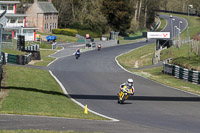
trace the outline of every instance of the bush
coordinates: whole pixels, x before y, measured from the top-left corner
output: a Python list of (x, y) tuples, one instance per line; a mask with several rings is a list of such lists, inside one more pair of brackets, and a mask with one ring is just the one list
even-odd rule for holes
[(94, 32), (87, 30), (78, 30), (78, 34), (83, 35), (81, 36), (85, 36), (87, 34), (91, 35), (90, 36), (90, 37), (97, 38), (103, 36), (101, 35), (103, 34)]
[(86, 24), (80, 24), (79, 22), (75, 22), (70, 25), (68, 26), (71, 28), (75, 29), (88, 30), (92, 30), (92, 27), (90, 25)]
[(71, 36), (75, 36), (77, 34), (77, 30), (71, 29), (67, 28), (69, 29), (53, 29), (52, 33), (53, 31), (53, 34), (61, 34)]
[(86, 33), (87, 34), (91, 35), (89, 36), (95, 38), (102, 36), (103, 35), (99, 32), (93, 32), (89, 30), (85, 30), (77, 29), (79, 30), (74, 29), (70, 29), (69, 28), (65, 29), (53, 29), (53, 34), (59, 34), (71, 36), (76, 36), (74, 35), (79, 34), (85, 37)]
[(53, 34), (61, 34), (62, 30), (63, 29), (54, 29), (52, 30)]

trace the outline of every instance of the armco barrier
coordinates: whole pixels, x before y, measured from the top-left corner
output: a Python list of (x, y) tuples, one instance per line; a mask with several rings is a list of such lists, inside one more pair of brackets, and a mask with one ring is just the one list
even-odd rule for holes
[(143, 38), (143, 36), (137, 36), (133, 37), (124, 37), (124, 40), (134, 40)]
[(186, 69), (176, 65), (171, 64), (163, 63), (163, 73), (171, 75), (177, 78), (185, 80), (191, 82), (198, 84), (200, 84), (200, 71), (195, 71)]

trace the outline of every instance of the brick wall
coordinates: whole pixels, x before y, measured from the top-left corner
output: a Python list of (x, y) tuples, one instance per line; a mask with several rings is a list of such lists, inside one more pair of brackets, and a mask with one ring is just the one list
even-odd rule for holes
[(44, 17), (44, 24), (43, 31), (49, 33), (47, 32), (51, 32), (53, 28), (54, 29), (57, 28), (58, 24), (58, 15), (56, 14), (45, 14)]
[(42, 10), (38, 7), (37, 3), (34, 3), (26, 12), (27, 16), (28, 14), (27, 21), (27, 27), (38, 27), (39, 29), (38, 24), (37, 20), (39, 19), (37, 19), (38, 15), (36, 15), (40, 12), (42, 12)]
[(27, 18), (27, 27), (35, 27), (39, 28), (38, 32), (44, 32), (48, 33), (52, 31), (52, 29), (54, 29), (58, 27), (58, 14), (55, 13), (53, 14), (46, 13), (45, 15), (39, 7), (38, 7), (37, 3), (34, 3), (26, 12), (27, 15), (29, 15)]

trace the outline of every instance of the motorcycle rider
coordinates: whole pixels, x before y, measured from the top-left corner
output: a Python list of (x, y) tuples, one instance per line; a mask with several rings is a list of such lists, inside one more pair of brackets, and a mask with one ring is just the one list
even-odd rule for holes
[(99, 52), (101, 48), (101, 44), (98, 44), (97, 46), (98, 50)]
[(76, 53), (80, 53), (80, 49), (79, 47), (76, 51)]
[(79, 58), (81, 53), (80, 52), (80, 48), (78, 48), (75, 53), (76, 59), (78, 59)]
[(120, 85), (120, 92), (124, 86), (127, 86), (128, 89), (133, 89), (133, 96), (135, 91), (134, 88), (134, 86), (133, 79), (129, 78), (126, 82)]

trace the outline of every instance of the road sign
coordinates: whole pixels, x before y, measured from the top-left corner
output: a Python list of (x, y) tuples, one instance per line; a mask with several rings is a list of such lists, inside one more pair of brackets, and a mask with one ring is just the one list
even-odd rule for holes
[(170, 39), (170, 32), (147, 32), (147, 38), (161, 39)]

